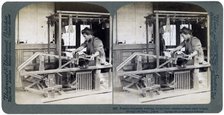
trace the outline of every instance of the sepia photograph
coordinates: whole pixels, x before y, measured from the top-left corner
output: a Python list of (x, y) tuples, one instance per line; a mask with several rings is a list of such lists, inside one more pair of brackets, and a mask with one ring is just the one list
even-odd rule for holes
[(112, 75), (111, 71), (112, 67), (111, 61), (110, 26), (110, 13), (103, 7), (86, 3), (62, 3), (34, 3), (26, 6), (19, 10), (16, 19), (16, 48), (15, 46), (16, 54), (16, 104), (40, 104), (44, 103), (51, 104), (112, 104), (112, 90), (111, 79)]
[(151, 3), (148, 2), (144, 3), (130, 3), (118, 9), (116, 13), (116, 37), (114, 38), (113, 55), (113, 64), (116, 73), (114, 77), (114, 104), (206, 104), (210, 103), (210, 70), (209, 29), (209, 15), (204, 9), (196, 5), (185, 3), (179, 3), (153, 2)]
[(193, 1), (189, 2), (185, 1), (180, 2), (140, 1), (75, 1), (63, 2), (49, 1), (47, 2), (5, 2), (2, 6), (2, 54), (1, 58), (2, 64), (2, 109), (4, 113), (13, 114), (23, 114), (27, 113), (44, 114), (51, 113), (55, 114), (93, 113), (95, 114), (104, 113), (217, 113), (222, 110), (223, 100), (222, 84), (223, 80), (223, 9), (222, 3), (209, 1), (199, 2)]

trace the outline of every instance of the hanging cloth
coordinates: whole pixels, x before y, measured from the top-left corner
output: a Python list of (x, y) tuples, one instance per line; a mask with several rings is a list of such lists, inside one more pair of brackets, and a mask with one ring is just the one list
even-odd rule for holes
[(166, 21), (166, 25), (165, 32), (170, 32), (171, 30), (170, 21), (170, 17), (167, 17)]
[(73, 26), (73, 22), (71, 14), (69, 17), (69, 21), (68, 24), (69, 22), (68, 29), (68, 33), (73, 33), (74, 31)]

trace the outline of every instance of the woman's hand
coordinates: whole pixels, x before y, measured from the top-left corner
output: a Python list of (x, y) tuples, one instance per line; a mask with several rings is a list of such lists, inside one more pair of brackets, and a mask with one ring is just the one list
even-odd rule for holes
[(192, 55), (187, 55), (187, 60), (192, 60), (193, 59)]
[(91, 55), (90, 58), (90, 60), (94, 60), (94, 59), (96, 56), (95, 55)]
[(94, 60), (95, 57), (99, 56), (99, 52), (98, 51), (96, 52), (92, 55), (91, 54), (90, 60)]

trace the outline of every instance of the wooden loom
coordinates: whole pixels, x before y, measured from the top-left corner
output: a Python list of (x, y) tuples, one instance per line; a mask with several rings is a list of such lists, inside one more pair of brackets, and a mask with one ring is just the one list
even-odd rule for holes
[[(37, 52), (28, 59), (18, 67), (18, 70), (20, 75), (24, 90), (25, 90), (45, 95), (48, 98), (46, 98), (41, 101), (46, 102), (60, 100), (62, 99), (75, 97), (77, 96), (81, 96), (100, 93), (109, 92), (111, 91), (110, 87), (111, 83), (111, 78), (109, 78), (108, 84), (108, 88), (101, 90), (96, 86), (99, 86), (99, 81), (94, 79), (93, 71), (101, 69), (111, 68), (112, 66), (111, 64), (107, 65), (100, 65), (90, 66), (86, 68), (74, 67), (70, 68), (65, 65), (73, 64), (75, 60), (77, 62), (78, 58), (74, 58), (70, 59), (67, 57), (61, 57), (62, 59), (66, 59), (68, 63), (66, 63), (60, 67), (59, 68), (46, 70), (44, 66), (45, 61), (46, 57), (53, 57), (57, 58), (60, 56), (50, 54), (40, 53)], [(75, 80), (70, 84), (71, 86), (70, 90), (71, 90), (75, 91), (76, 92), (72, 94), (66, 93), (66, 89), (63, 88), (61, 83), (57, 83), (55, 82), (60, 82), (62, 78), (72, 76), (70, 75), (74, 75), (76, 76), (76, 80)], [(35, 71), (27, 71), (26, 68), (34, 60), (39, 57), (39, 69)], [(25, 81), (30, 83), (27, 86), (25, 83)], [(43, 86), (43, 82), (45, 82), (44, 84)], [(55, 80), (58, 79), (60, 80)]]
[[(159, 99), (154, 97), (155, 96), (152, 96), (154, 92), (158, 95), (160, 95), (161, 91), (161, 87), (159, 83), (152, 82), (153, 74), (156, 74), (153, 76), (161, 77), (159, 74), (159, 73), (164, 72), (171, 72), (171, 74), (174, 74), (174, 80), (173, 89), (176, 90), (188, 90), (192, 89), (191, 86), (193, 85), (190, 81), (190, 70), (202, 68), (206, 68), (210, 67), (210, 64), (202, 64), (197, 66), (193, 65), (186, 65), (186, 66), (182, 68), (175, 66), (166, 66), (166, 65), (171, 63), (171, 64), (178, 58), (174, 58), (172, 57), (168, 59), (165, 57), (161, 56), (158, 58), (162, 59), (166, 59), (167, 61), (159, 65), (159, 67), (152, 69), (141, 70), (138, 68), (134, 71), (122, 71), (122, 68), (127, 64), (133, 59), (137, 57), (137, 58), (141, 56), (145, 56), (153, 58), (156, 58), (156, 55), (150, 55), (142, 53), (134, 53), (129, 57), (122, 63), (116, 68), (117, 76), (124, 77), (124, 76), (127, 78), (122, 78), (122, 80), (129, 82), (129, 83), (123, 86), (123, 90), (135, 93), (140, 94), (144, 97), (148, 98), (149, 99), (147, 100), (143, 99), (142, 98), (143, 102), (151, 101), (157, 99), (155, 100)], [(140, 87), (139, 84), (140, 81), (144, 81), (144, 87)], [(151, 95), (151, 98), (149, 98), (147, 96), (148, 94)], [(140, 64), (142, 63), (137, 63), (137, 68)], [(171, 97), (175, 96), (173, 95), (169, 96)]]

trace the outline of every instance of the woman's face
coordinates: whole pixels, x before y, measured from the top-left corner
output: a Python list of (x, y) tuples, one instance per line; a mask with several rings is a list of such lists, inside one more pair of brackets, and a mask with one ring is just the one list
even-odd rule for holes
[(190, 34), (183, 34), (182, 32), (181, 37), (185, 38), (183, 39), (186, 40), (192, 37), (191, 36)]
[(92, 37), (92, 35), (88, 35), (84, 33), (83, 36), (87, 41), (91, 39)]

